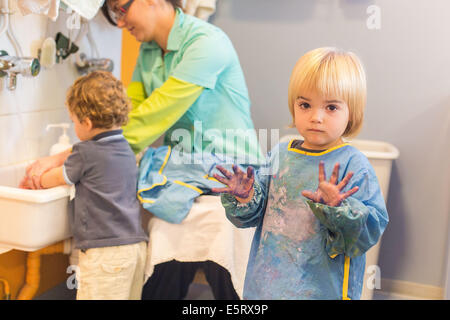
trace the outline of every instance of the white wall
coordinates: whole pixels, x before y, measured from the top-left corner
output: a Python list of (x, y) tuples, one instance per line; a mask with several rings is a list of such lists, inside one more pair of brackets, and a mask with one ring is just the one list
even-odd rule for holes
[[(210, 21), (220, 27), (229, 35), (239, 54), (246, 78), (252, 103), (252, 115), (257, 128), (280, 128), (280, 135), (296, 132), (285, 128), (290, 120), (287, 104), (287, 87), (291, 71), (298, 58), (307, 51), (322, 46), (336, 46), (356, 52), (364, 62), (368, 78), (368, 100), (364, 128), (358, 138), (386, 141), (395, 145), (400, 151), (400, 158), (394, 163), (387, 205), (391, 220), (384, 235), (379, 262), (383, 278), (395, 279), (443, 287), (446, 271), (447, 236), (449, 219), (449, 171), (450, 51), (450, 1), (446, 0), (277, 0), (219, 0), (216, 14)], [(381, 10), (381, 30), (369, 30), (365, 24), (369, 16), (365, 10), (371, 5), (377, 5)]]
[[(32, 159), (47, 155), (52, 144), (56, 143), (57, 137), (61, 134), (59, 129), (46, 132), (45, 128), (48, 123), (71, 122), (64, 104), (66, 91), (75, 79), (79, 76), (70, 58), (50, 69), (41, 68), (40, 74), (34, 78), (26, 78), (18, 75), (16, 91), (7, 91), (5, 78), (0, 80), (3, 85), (0, 89), (0, 166)], [(68, 32), (66, 25), (68, 15), (61, 11), (57, 21), (53, 22), (43, 16), (33, 15), (22, 16), (16, 5), (16, 1), (9, 0), (16, 12), (12, 17), (12, 23), (16, 37), (21, 46), (24, 55), (30, 56), (33, 41), (50, 36), (54, 37), (59, 30), (67, 36)], [(115, 65), (114, 75), (120, 78), (121, 36), (121, 31), (116, 28), (110, 27), (100, 13), (92, 21), (93, 36), (96, 41), (101, 56), (112, 59)], [(16, 55), (6, 33), (0, 37), (0, 49), (6, 50), (10, 55)], [(90, 56), (90, 48), (86, 38), (81, 43), (81, 50)], [(72, 142), (77, 141), (72, 127), (70, 133)]]

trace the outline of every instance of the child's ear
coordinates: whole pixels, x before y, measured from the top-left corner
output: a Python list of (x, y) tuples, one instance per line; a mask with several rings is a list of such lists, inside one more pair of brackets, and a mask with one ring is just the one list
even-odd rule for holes
[(86, 125), (88, 130), (91, 130), (93, 128), (93, 124), (91, 120), (91, 118), (90, 120), (87, 116), (83, 121), (85, 125)]

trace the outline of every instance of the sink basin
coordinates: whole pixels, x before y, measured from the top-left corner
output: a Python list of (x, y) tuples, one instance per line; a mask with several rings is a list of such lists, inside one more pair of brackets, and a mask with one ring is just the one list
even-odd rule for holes
[(61, 186), (49, 189), (41, 190), (29, 190), (21, 189), (17, 187), (21, 179), (24, 175), (26, 166), (33, 161), (30, 161), (4, 167), (0, 167), (0, 253), (14, 249), (26, 251), (34, 251), (71, 237), (67, 210), (68, 206), (70, 187), (66, 186)]

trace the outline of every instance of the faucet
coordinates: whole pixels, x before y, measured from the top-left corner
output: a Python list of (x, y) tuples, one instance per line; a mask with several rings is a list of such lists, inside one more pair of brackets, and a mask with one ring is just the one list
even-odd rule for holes
[(107, 58), (99, 59), (94, 58), (88, 59), (86, 55), (87, 54), (82, 53), (81, 52), (77, 58), (75, 65), (79, 74), (84, 75), (93, 71), (100, 70), (111, 72), (113, 71), (113, 69), (114, 65), (112, 60)]
[(16, 89), (17, 79), (17, 75), (19, 74), (30, 77), (30, 76), (34, 77), (38, 75), (40, 71), (40, 64), (38, 59), (30, 57), (19, 57), (9, 56), (7, 52), (3, 50), (0, 50), (0, 77), (7, 76), (8, 82), (7, 88), (12, 91)]

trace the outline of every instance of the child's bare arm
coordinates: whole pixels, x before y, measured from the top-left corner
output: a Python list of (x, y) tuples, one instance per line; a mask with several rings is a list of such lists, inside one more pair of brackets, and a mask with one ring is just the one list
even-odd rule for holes
[(50, 188), (55, 187), (61, 185), (66, 185), (66, 181), (65, 181), (63, 173), (63, 167), (61, 166), (52, 169), (48, 171), (41, 175), (41, 179), (40, 182), (42, 187), (45, 188)]
[(62, 152), (52, 156), (42, 158), (34, 162), (26, 168), (26, 173), (20, 183), (19, 187), (29, 189), (41, 189), (40, 181), (41, 175), (52, 168), (63, 165), (65, 161), (71, 153), (71, 148)]

